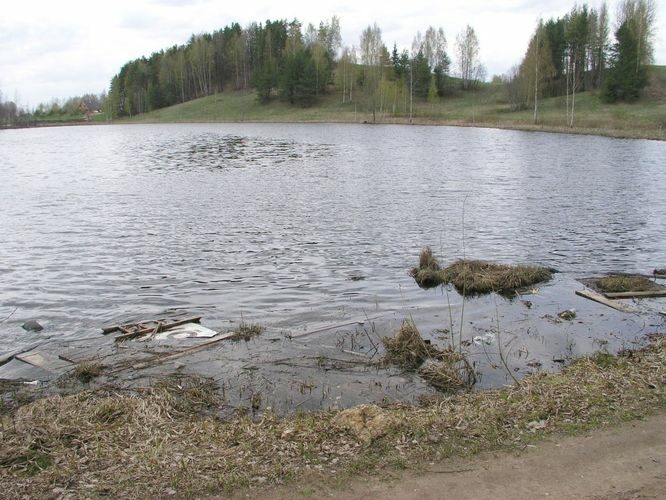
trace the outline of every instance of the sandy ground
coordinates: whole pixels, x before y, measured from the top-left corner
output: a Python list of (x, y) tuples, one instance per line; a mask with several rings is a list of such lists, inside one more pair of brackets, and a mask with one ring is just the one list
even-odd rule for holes
[(519, 454), (501, 453), (487, 454), (470, 461), (449, 461), (429, 465), (424, 473), (407, 472), (394, 479), (378, 478), (361, 479), (337, 489), (330, 489), (308, 482), (294, 486), (264, 491), (260, 495), (252, 494), (253, 498), (286, 498), (303, 497), (345, 499), (355, 498), (372, 499), (531, 499), (536, 498), (641, 499), (666, 498), (666, 412), (643, 421), (633, 422), (575, 437), (553, 437)]

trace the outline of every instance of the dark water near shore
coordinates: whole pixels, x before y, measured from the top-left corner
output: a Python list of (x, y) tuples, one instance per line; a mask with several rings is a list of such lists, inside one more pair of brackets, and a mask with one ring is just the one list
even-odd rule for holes
[(390, 312), (403, 315), (442, 301), (441, 295), (423, 293), (406, 274), (423, 245), (431, 245), (444, 262), (465, 255), (499, 261), (542, 263), (575, 277), (615, 271), (643, 273), (666, 264), (666, 143), (482, 129), (408, 126), (215, 124), (211, 125), (141, 125), (14, 130), (0, 132), (0, 320), (15, 311), (0, 327), (0, 352), (36, 339), (19, 327), (28, 318), (38, 319), (46, 328), (41, 335), (83, 337), (105, 325), (133, 319), (149, 318), (180, 310), (204, 316), (208, 325), (222, 327), (241, 320), (258, 321), (274, 329), (298, 332), (341, 321)]

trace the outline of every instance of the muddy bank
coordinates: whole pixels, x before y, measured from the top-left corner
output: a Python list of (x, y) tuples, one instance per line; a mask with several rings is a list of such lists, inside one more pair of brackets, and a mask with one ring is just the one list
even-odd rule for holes
[(0, 434), (4, 446), (0, 454), (0, 485), (8, 496), (170, 496), (183, 497), (229, 494), (240, 489), (304, 480), (337, 482), (373, 472), (423, 466), (426, 462), (450, 457), (465, 458), (480, 452), (501, 449), (521, 449), (554, 432), (577, 433), (594, 427), (645, 416), (666, 407), (666, 338), (652, 335), (649, 345), (638, 351), (629, 351), (617, 356), (601, 354), (575, 361), (560, 373), (528, 375), (517, 385), (497, 390), (434, 398), (417, 405), (391, 404), (361, 406), (339, 411), (302, 412), (283, 419), (268, 411), (261, 418), (237, 417), (226, 421), (216, 415), (225, 404), (205, 380), (186, 378), (139, 391), (100, 389), (63, 397), (42, 398), (3, 414)]

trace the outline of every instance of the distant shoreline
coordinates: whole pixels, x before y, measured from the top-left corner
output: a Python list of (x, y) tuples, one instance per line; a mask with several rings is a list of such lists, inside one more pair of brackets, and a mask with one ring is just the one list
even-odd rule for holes
[(579, 127), (571, 127), (536, 124), (477, 122), (471, 123), (456, 121), (437, 120), (421, 117), (413, 118), (410, 123), (409, 118), (400, 118), (384, 119), (375, 123), (364, 121), (327, 119), (317, 120), (286, 120), (282, 119), (266, 120), (180, 120), (167, 121), (156, 119), (144, 119), (141, 114), (138, 118), (122, 119), (111, 121), (87, 121), (39, 122), (27, 125), (0, 126), (0, 130), (14, 130), (21, 129), (78, 126), (126, 125), (145, 124), (228, 124), (259, 123), (292, 124), (334, 124), (399, 125), (440, 126), (521, 131), (526, 132), (536, 132), (593, 136), (621, 139), (636, 139), (666, 141), (666, 130), (626, 130)]

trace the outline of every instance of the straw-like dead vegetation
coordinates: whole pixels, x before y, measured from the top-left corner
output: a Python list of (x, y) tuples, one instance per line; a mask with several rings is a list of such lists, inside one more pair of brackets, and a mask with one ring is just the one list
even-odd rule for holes
[(424, 380), (437, 389), (446, 392), (471, 388), (476, 382), (476, 373), (463, 352), (457, 351), (449, 347), (442, 349), (436, 347), (422, 337), (413, 321), (405, 320), (397, 334), (393, 337), (385, 337), (383, 340), (385, 351), (383, 362), (389, 364), (395, 364), (407, 369), (419, 369), (418, 373)]
[(441, 267), (438, 261), (434, 256), (430, 247), (424, 247), (420, 254), (418, 267), (413, 268), (410, 272), (410, 274), (421, 288), (430, 288), (438, 286), (444, 282), (441, 271)]
[(419, 369), (419, 375), (433, 387), (443, 392), (451, 392), (464, 389), (469, 389), (477, 382), (476, 372), (464, 354), (452, 349), (446, 349), (441, 354), (438, 360), (434, 360), (426, 361), (423, 366)]
[(83, 383), (87, 383), (91, 381), (102, 374), (104, 369), (103, 365), (97, 362), (91, 361), (85, 361), (77, 364), (72, 373), (72, 376), (78, 380)]
[(446, 283), (452, 283), (458, 292), (464, 295), (476, 295), (494, 292), (501, 294), (511, 294), (516, 290), (552, 279), (552, 272), (548, 269), (538, 266), (497, 264), (476, 260), (459, 260), (444, 269)]
[(431, 344), (422, 337), (413, 321), (409, 320), (405, 320), (402, 324), (400, 329), (394, 337), (384, 337), (383, 342), (385, 349), (384, 363), (395, 364), (407, 368), (418, 368), (428, 359), (441, 357), (442, 351)]
[(609, 293), (618, 292), (626, 292), (649, 291), (661, 289), (661, 287), (649, 279), (643, 276), (621, 275), (612, 275), (600, 278), (593, 281), (593, 285), (600, 291)]
[(410, 273), (420, 287), (429, 288), (443, 284), (452, 284), (459, 293), (466, 296), (472, 296), (494, 292), (506, 295), (513, 294), (516, 290), (552, 279), (552, 273), (549, 269), (538, 266), (497, 264), (478, 260), (458, 260), (447, 267), (442, 269), (429, 247), (425, 247), (421, 253), (418, 267), (412, 269)]
[[(666, 338), (660, 335), (644, 350), (613, 356), (605, 354), (576, 361), (560, 373), (529, 375), (516, 386), (488, 392), (463, 393), (443, 400), (434, 399), (418, 407), (403, 405), (372, 408), (372, 418), (358, 418), (358, 425), (337, 425), (335, 417), (342, 412), (321, 412), (280, 418), (268, 413), (255, 420), (243, 417), (226, 422), (201, 413), (201, 385), (193, 384), (195, 396), (181, 382), (139, 394), (87, 391), (76, 395), (52, 397), (29, 403), (2, 417), (0, 428), (0, 487), (7, 498), (67, 496), (78, 497), (189, 497), (223, 493), (254, 485), (306, 479), (309, 474), (338, 478), (397, 464), (418, 464), (447, 457), (462, 457), (482, 451), (520, 448), (553, 431), (578, 432), (613, 422), (632, 419), (666, 408)], [(381, 427), (366, 433), (365, 426)]]

